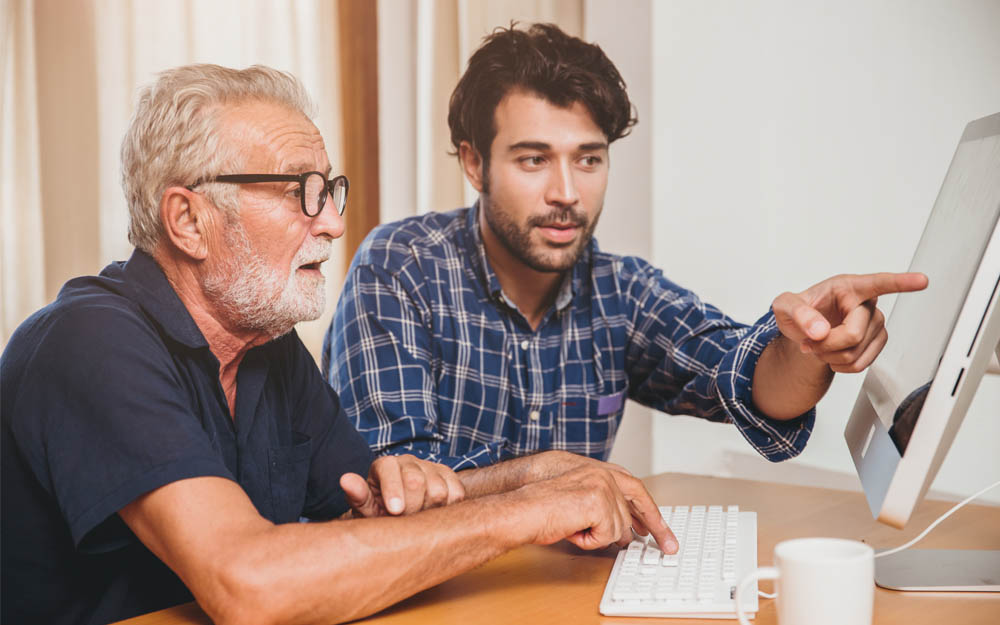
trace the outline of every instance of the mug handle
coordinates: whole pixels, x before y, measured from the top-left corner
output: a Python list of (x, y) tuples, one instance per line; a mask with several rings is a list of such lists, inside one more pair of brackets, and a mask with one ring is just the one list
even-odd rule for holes
[(774, 567), (760, 567), (745, 576), (739, 583), (736, 588), (735, 597), (737, 617), (742, 625), (750, 625), (743, 610), (743, 605), (742, 596), (745, 586), (752, 582), (763, 579), (776, 579), (780, 576), (778, 569)]

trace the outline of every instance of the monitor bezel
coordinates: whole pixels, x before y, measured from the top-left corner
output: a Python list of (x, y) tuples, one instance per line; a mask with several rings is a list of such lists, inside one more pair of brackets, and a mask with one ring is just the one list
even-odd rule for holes
[[(901, 529), (932, 483), (948, 451), (1000, 340), (1000, 220), (997, 220), (947, 344), (904, 454), (900, 454), (862, 386), (845, 430), (845, 438), (873, 515), (879, 521)], [(968, 124), (961, 142), (1000, 133), (1000, 113)], [(920, 297), (916, 294), (903, 294), (898, 297)], [(890, 337), (890, 340), (906, 340), (906, 337)]]

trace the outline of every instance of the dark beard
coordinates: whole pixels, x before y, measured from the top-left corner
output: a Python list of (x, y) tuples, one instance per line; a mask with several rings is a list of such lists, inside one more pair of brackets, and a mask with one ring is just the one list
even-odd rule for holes
[[(589, 226), (585, 216), (571, 207), (554, 209), (547, 214), (529, 219), (523, 228), (513, 221), (502, 209), (492, 202), (487, 193), (482, 193), (480, 199), (481, 218), (483, 218), (504, 247), (515, 257), (532, 269), (539, 272), (565, 272), (573, 267), (591, 240), (597, 221), (597, 215)], [(531, 242), (531, 228), (553, 222), (570, 223), (578, 227), (585, 228), (580, 238), (573, 244), (574, 248), (560, 248), (566, 252), (553, 258), (551, 253), (537, 253)]]

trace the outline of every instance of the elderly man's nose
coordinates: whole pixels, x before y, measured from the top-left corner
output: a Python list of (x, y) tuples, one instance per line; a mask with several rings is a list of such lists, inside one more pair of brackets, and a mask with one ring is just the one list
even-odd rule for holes
[(345, 225), (343, 216), (338, 213), (338, 210), (333, 198), (328, 196), (324, 208), (316, 217), (312, 218), (312, 224), (311, 231), (314, 236), (326, 235), (334, 239), (342, 236), (345, 230)]

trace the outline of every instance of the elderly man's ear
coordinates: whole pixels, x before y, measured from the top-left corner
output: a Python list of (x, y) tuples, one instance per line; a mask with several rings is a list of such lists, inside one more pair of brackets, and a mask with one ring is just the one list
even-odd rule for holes
[(162, 196), (160, 206), (160, 214), (166, 236), (178, 253), (185, 255), (194, 260), (203, 260), (207, 257), (209, 246), (207, 233), (211, 231), (211, 224), (219, 214), (210, 202), (201, 195), (183, 187), (175, 186), (166, 188)]

